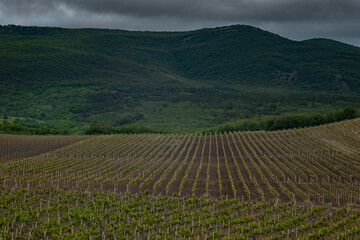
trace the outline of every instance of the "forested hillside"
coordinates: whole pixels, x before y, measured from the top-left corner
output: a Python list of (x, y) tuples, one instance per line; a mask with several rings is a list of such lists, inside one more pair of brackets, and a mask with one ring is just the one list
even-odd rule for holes
[(122, 126), (131, 123), (150, 126), (167, 128), (174, 132), (187, 132), (220, 124), (232, 120), (290, 113), (325, 113), (336, 110), (348, 105), (359, 107), (360, 97), (360, 48), (325, 39), (315, 39), (304, 41), (293, 41), (254, 27), (239, 25), (185, 32), (137, 32), (118, 30), (94, 29), (69, 29), (36, 27), (0, 26), (0, 121), (14, 122), (29, 127), (67, 128), (76, 132), (83, 132), (91, 124), (98, 123)]

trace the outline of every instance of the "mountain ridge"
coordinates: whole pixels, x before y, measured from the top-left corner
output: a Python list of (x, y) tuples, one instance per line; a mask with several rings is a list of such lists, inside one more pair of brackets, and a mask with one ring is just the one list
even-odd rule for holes
[(93, 123), (106, 123), (116, 125), (135, 123), (190, 130), (211, 126), (235, 119), (287, 113), (298, 113), (309, 112), (315, 109), (322, 112), (338, 109), (347, 105), (358, 107), (360, 87), (360, 48), (327, 39), (311, 39), (303, 41), (294, 41), (255, 27), (243, 25), (237, 25), (178, 32), (162, 32), (97, 29), (72, 29), (45, 27), (12, 26), (0, 26), (0, 92), (4, 98), (0, 101), (0, 116), (23, 117), (44, 121), (51, 127), (83, 129), (85, 125)]

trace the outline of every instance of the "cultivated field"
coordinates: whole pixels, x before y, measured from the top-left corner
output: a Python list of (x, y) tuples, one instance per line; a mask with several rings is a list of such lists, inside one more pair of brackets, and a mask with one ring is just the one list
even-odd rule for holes
[(28, 136), (10, 135), (0, 134), (0, 161), (5, 160), (18, 159), (37, 155), (43, 153), (74, 143), (82, 140), (87, 138), (87, 136)]
[[(0, 184), (1, 188), (0, 219), (1, 239), (12, 239), (14, 235), (5, 235), (6, 231), (19, 236), (30, 236), (34, 239), (45, 238), (56, 239), (55, 235), (67, 238), (89, 239), (90, 235), (96, 239), (144, 239), (193, 238), (197, 239), (230, 237), (263, 239), (304, 238), (327, 238), (356, 239), (359, 235), (359, 213), (357, 209), (360, 203), (360, 118), (316, 127), (273, 132), (250, 132), (209, 135), (157, 135), (153, 134), (119, 135), (62, 138), (60, 146), (67, 145), (56, 149), (55, 141), (38, 141), (38, 151), (34, 151), (32, 157), (8, 160), (15, 157), (30, 154), (20, 141), (8, 141), (15, 136), (1, 135), (2, 160), (0, 164)], [(33, 219), (28, 222), (16, 216), (19, 212), (25, 215), (24, 219)], [(93, 229), (94, 234), (86, 235), (88, 229)], [(51, 227), (56, 228), (50, 235)], [(43, 151), (46, 147), (51, 151)], [(37, 224), (42, 226), (40, 231)]]
[(127, 193), (116, 194), (108, 192), (97, 191), (90, 193), (82, 191), (61, 191), (38, 188), (32, 190), (11, 188), (2, 188), (0, 202), (0, 239), (106, 239), (232, 239), (359, 239), (360, 231), (360, 212), (350, 207), (334, 208), (330, 204), (315, 206), (311, 204), (303, 205), (296, 205), (293, 201), (282, 203), (275, 200), (267, 202), (249, 201), (242, 201), (238, 199), (227, 200), (198, 198), (194, 197), (188, 198), (161, 196), (134, 195)]
[[(45, 186), (60, 189), (84, 189), (88, 190), (99, 189), (135, 193), (147, 191), (154, 195), (171, 195), (175, 193), (181, 196), (205, 196), (227, 198), (239, 198), (243, 200), (279, 199), (283, 201), (295, 200), (299, 202), (331, 202), (338, 205), (349, 203), (360, 203), (359, 181), (360, 177), (360, 119), (311, 128), (272, 132), (231, 133), (205, 136), (179, 135), (160, 135), (150, 134), (95, 136), (84, 139), (80, 137), (36, 137), (35, 152), (46, 148), (50, 149), (62, 144), (81, 141), (49, 152), (18, 160), (4, 161), (0, 164), (1, 180), (5, 186), (22, 186), (26, 187)], [(28, 152), (27, 148), (19, 148), (27, 143), (14, 141), (14, 148), (9, 152), (11, 156), (25, 156)], [(1, 136), (2, 141), (7, 138), (14, 138), (11, 136)]]

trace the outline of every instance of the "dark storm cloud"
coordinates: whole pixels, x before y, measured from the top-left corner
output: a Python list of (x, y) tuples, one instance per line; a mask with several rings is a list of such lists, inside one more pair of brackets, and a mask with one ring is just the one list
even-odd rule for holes
[(204, 27), (211, 27), (238, 23), (254, 25), (291, 38), (300, 39), (315, 37), (329, 37), (353, 43), (357, 43), (360, 38), (360, 23), (360, 0), (354, 0), (0, 0), (0, 24), (45, 25), (71, 27), (90, 27), (119, 28), (139, 30), (186, 30)]
[(19, 10), (22, 14), (26, 8), (29, 12), (47, 9), (55, 9), (64, 6), (71, 9), (99, 14), (129, 15), (143, 17), (154, 17), (165, 16), (182, 18), (187, 17), (193, 19), (252, 20), (261, 21), (265, 20), (282, 21), (293, 20), (298, 21), (319, 19), (354, 18), (359, 19), (360, 1), (356, 0), (250, 0), (152, 0), (1, 0), (5, 7), (14, 10)]

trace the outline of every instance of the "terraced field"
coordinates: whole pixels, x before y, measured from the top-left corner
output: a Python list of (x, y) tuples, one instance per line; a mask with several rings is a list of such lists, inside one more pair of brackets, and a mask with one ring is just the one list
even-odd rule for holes
[[(31, 144), (31, 136), (25, 142), (12, 140), (16, 136), (4, 135), (0, 136), (1, 155), (0, 170), (1, 197), (0, 210), (0, 238), (11, 239), (16, 235), (5, 235), (9, 231), (18, 236), (30, 235), (34, 239), (44, 238), (55, 239), (58, 235), (70, 239), (92, 227), (96, 234), (84, 235), (86, 240), (96, 235), (95, 239), (160, 239), (177, 238), (220, 239), (226, 237), (244, 239), (323, 238), (356, 239), (359, 235), (359, 213), (357, 209), (360, 203), (360, 118), (347, 121), (309, 128), (272, 132), (239, 132), (210, 135), (160, 135), (152, 134), (96, 136), (88, 137), (57, 137), (47, 138), (34, 137), (35, 144)], [(19, 211), (33, 217), (31, 223), (22, 223), (16, 215)], [(145, 224), (148, 214), (135, 217), (140, 207), (140, 212), (159, 215), (157, 219)], [(37, 197), (46, 204), (33, 216), (27, 205), (38, 208)], [(71, 215), (71, 226), (58, 232), (62, 222), (69, 218), (64, 216)], [(58, 222), (57, 230), (50, 234), (50, 226), (45, 225), (52, 221)], [(39, 228), (32, 221), (41, 222), (42, 229), (37, 236), (34, 231)], [(95, 218), (99, 213), (106, 220), (105, 224)], [(128, 212), (113, 207), (121, 203)], [(25, 147), (36, 146), (38, 150), (31, 152)], [(66, 195), (78, 200), (60, 200)], [(204, 212), (193, 212), (203, 207), (207, 207)], [(214, 221), (210, 223), (206, 219), (214, 216)], [(281, 225), (281, 221), (290, 222), (285, 226)], [(125, 219), (118, 219), (119, 214)]]

